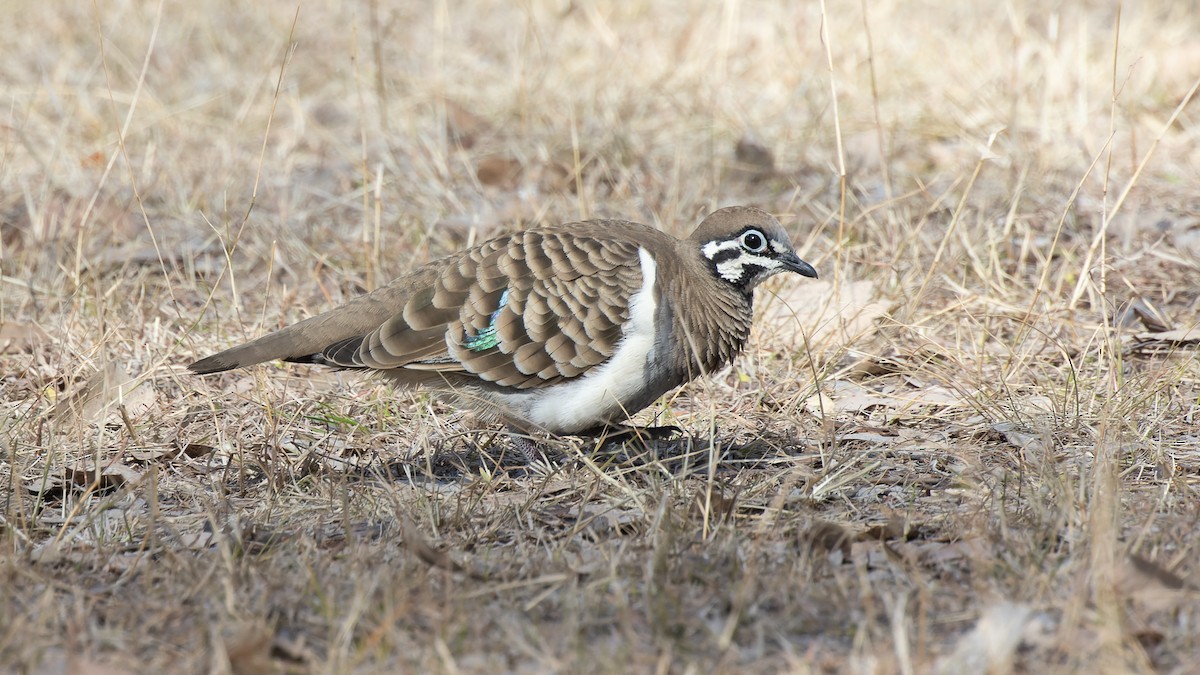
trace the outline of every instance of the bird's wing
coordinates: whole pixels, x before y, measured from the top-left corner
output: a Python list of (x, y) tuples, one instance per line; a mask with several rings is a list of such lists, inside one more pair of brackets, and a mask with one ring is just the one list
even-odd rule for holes
[[(581, 375), (612, 357), (629, 315), (629, 299), (641, 288), (642, 276), (637, 244), (622, 238), (611, 238), (579, 224), (513, 233), (429, 265), (340, 307), (192, 364), (189, 369), (203, 374), (277, 359), (385, 371), (400, 380), (425, 378), (437, 372), (477, 378), (504, 387), (531, 389)], [(613, 228), (628, 226), (622, 222), (607, 222)]]
[(447, 259), (429, 285), (411, 293), (393, 315), (369, 333), (341, 340), (321, 350), (321, 361), (332, 365), (388, 371), (403, 380), (403, 370), (474, 376), (499, 386), (529, 389), (576, 377), (612, 357), (629, 315), (628, 301), (639, 289), (643, 280), (636, 243), (585, 235), (571, 228), (526, 231), (493, 241)]

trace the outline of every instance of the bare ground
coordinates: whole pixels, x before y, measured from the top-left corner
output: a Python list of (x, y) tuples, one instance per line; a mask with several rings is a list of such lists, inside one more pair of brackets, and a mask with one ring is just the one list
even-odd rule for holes
[[(13, 672), (777, 672), (948, 673), (1191, 672), (1200, 654), (1200, 402), (1200, 131), (1193, 94), (1200, 71), (1200, 18), (1180, 2), (957, 3), (953, 2), (703, 3), (339, 3), (31, 3), (5, 5), (0, 175), (0, 669)], [(787, 280), (759, 293), (760, 324), (750, 350), (730, 368), (663, 399), (636, 420), (683, 427), (684, 438), (613, 448), (582, 439), (544, 440), (534, 457), (515, 457), (507, 437), (434, 400), (358, 376), (277, 364), (202, 379), (183, 370), (190, 360), (332, 306), (422, 262), (522, 225), (603, 216), (642, 220), (682, 235), (708, 210), (740, 202), (777, 212), (823, 281)]]

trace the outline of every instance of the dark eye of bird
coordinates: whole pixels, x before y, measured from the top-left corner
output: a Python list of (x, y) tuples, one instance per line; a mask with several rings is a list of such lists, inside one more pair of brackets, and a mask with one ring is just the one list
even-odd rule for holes
[(742, 247), (751, 252), (757, 253), (763, 251), (766, 247), (766, 240), (764, 236), (756, 230), (749, 230), (742, 235), (741, 240)]

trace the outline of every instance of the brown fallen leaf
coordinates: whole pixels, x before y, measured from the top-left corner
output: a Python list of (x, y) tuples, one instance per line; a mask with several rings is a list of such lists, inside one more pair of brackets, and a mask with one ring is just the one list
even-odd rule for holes
[(616, 536), (636, 536), (641, 534), (645, 531), (647, 526), (645, 514), (640, 509), (632, 508), (614, 508), (607, 505), (590, 503), (580, 508), (580, 519), (578, 528), (595, 541), (600, 541)]
[(490, 575), (482, 572), (467, 568), (455, 561), (445, 552), (434, 548), (419, 531), (414, 523), (407, 516), (398, 513), (404, 543), (418, 558), (430, 566), (449, 571), (463, 573), (472, 578), (483, 581), (490, 580)]
[(906, 513), (890, 509), (886, 509), (887, 522), (869, 526), (862, 534), (862, 538), (866, 540), (878, 540), (882, 541), (891, 540), (907, 541), (913, 535), (917, 528), (910, 523)]
[(760, 140), (754, 133), (748, 132), (736, 142), (734, 153), (734, 162), (730, 168), (729, 175), (730, 179), (751, 182), (759, 181), (772, 176), (776, 173), (774, 154)]
[(859, 380), (899, 372), (903, 369), (902, 365), (895, 355), (890, 356), (874, 355), (863, 355), (844, 371), (849, 378)]
[(711, 491), (701, 490), (696, 493), (693, 504), (693, 512), (702, 519), (707, 512), (711, 521), (727, 521), (736, 510), (737, 502), (741, 489), (733, 488), (730, 493), (726, 495), (725, 486), (718, 482), (712, 485)]
[(90, 488), (100, 492), (105, 492), (136, 483), (142, 480), (144, 473), (120, 462), (114, 462), (100, 467), (99, 471), (90, 463), (79, 464), (61, 467), (59, 471), (26, 479), (24, 485), (27, 491), (48, 497), (60, 497), (68, 491), (81, 492)]
[(564, 147), (550, 152), (548, 160), (540, 165), (535, 173), (539, 186), (547, 193), (567, 192), (576, 194), (581, 186), (591, 183), (606, 184), (611, 187), (614, 183), (614, 177), (604, 160), (583, 148)]
[(130, 449), (126, 451), (124, 456), (131, 461), (145, 463), (171, 462), (183, 457), (195, 459), (207, 456), (215, 450), (213, 446), (195, 443), (182, 444), (176, 443)]
[(1119, 593), (1130, 600), (1136, 607), (1147, 613), (1171, 610), (1185, 603), (1193, 603), (1200, 599), (1200, 593), (1194, 585), (1189, 584), (1187, 580), (1157, 563), (1135, 553), (1131, 553), (1119, 570), (1116, 579), (1116, 586)]
[(859, 281), (836, 284), (832, 282), (804, 280), (803, 282), (787, 281), (773, 287), (773, 291), (759, 298), (757, 327), (762, 339), (778, 348), (801, 352), (808, 346), (818, 353), (859, 342), (876, 329), (877, 321), (888, 314), (893, 306), (893, 302), (877, 298), (876, 285), (870, 281)]
[(854, 382), (844, 381), (835, 381), (825, 388), (830, 392), (815, 395), (806, 402), (806, 407), (815, 414), (861, 413), (877, 407), (898, 408), (904, 404), (900, 399), (880, 394)]
[(1141, 323), (1146, 330), (1152, 333), (1163, 333), (1170, 330), (1170, 320), (1162, 310), (1146, 298), (1137, 297), (1128, 305), (1127, 314)]
[(49, 413), (51, 417), (66, 420), (78, 420), (90, 423), (103, 423), (111, 416), (117, 418), (123, 405), (127, 416), (138, 417), (153, 404), (154, 392), (151, 388), (143, 386), (143, 380), (131, 376), (121, 362), (109, 361), (70, 394), (60, 399)]
[(860, 431), (851, 433), (839, 434), (837, 438), (839, 442), (855, 441), (878, 445), (889, 445), (897, 443), (901, 438), (895, 434), (872, 432), (866, 432)]
[(1001, 434), (1009, 444), (1020, 450), (1026, 460), (1037, 463), (1053, 458), (1055, 447), (1052, 437), (1047, 433), (1036, 433), (1028, 430), (1012, 422), (999, 422), (992, 425), (992, 430)]
[(1, 322), (0, 327), (0, 354), (8, 354), (33, 350), (37, 344), (49, 342), (49, 335), (36, 324), (16, 322)]
[(98, 473), (87, 465), (66, 468), (64, 472), (64, 478), (73, 485), (80, 488), (85, 488), (95, 483), (100, 490), (116, 489), (140, 481), (145, 474), (123, 463), (118, 462), (103, 466)]
[(1156, 235), (1165, 233), (1169, 242), (1175, 247), (1192, 255), (1200, 254), (1200, 216), (1189, 214), (1185, 215), (1181, 214), (1172, 215), (1164, 212), (1161, 217), (1154, 221), (1152, 227)]
[(840, 561), (849, 560), (851, 553), (851, 545), (855, 537), (850, 531), (841, 525), (827, 521), (818, 520), (813, 522), (809, 528), (801, 533), (801, 539), (809, 544), (814, 550), (826, 552), (831, 554), (836, 552), (840, 554)]
[(490, 125), (481, 117), (475, 114), (456, 101), (446, 99), (446, 127), (449, 141), (465, 149), (469, 149), (477, 143), (480, 136), (490, 132)]
[(1142, 333), (1136, 336), (1136, 340), (1143, 343), (1152, 342), (1169, 344), (1179, 346), (1192, 346), (1200, 342), (1200, 327), (1193, 327), (1186, 329), (1179, 329), (1163, 331)]
[(273, 631), (264, 623), (256, 622), (238, 630), (226, 639), (224, 649), (230, 671), (236, 675), (262, 675), (282, 671), (272, 660)]
[(860, 413), (876, 408), (883, 408), (895, 410), (906, 410), (929, 407), (958, 407), (968, 405), (959, 395), (940, 385), (926, 384), (916, 387), (900, 387), (872, 388), (850, 380), (836, 380), (824, 386), (823, 391), (809, 398), (805, 403), (806, 409), (817, 415)]
[(202, 530), (202, 531), (182, 533), (177, 537), (176, 541), (182, 548), (192, 550), (205, 550), (213, 547), (216, 543), (216, 534), (210, 530)]
[(513, 190), (518, 186), (523, 170), (521, 162), (514, 158), (503, 156), (490, 156), (482, 159), (477, 163), (476, 174), (479, 181), (483, 186), (495, 187), (506, 190)]
[(1168, 355), (1182, 349), (1194, 349), (1200, 345), (1200, 326), (1194, 326), (1190, 328), (1141, 333), (1126, 339), (1126, 352), (1131, 354), (1151, 356), (1156, 355)]

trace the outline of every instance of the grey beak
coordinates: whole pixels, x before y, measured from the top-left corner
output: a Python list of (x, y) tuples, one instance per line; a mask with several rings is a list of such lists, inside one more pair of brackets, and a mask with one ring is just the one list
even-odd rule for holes
[(800, 275), (812, 278), (818, 278), (818, 273), (810, 264), (802, 260), (795, 253), (787, 253), (779, 257), (786, 270), (800, 274)]

